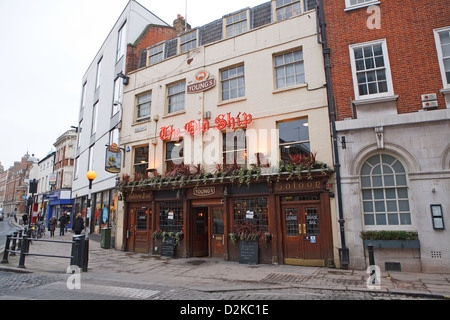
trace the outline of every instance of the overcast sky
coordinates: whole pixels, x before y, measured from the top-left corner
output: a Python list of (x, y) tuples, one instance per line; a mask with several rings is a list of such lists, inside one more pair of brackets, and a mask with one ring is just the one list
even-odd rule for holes
[[(82, 78), (93, 59), (127, 4), (129, 0), (0, 0), (0, 98), (0, 161), (6, 170), (28, 152), (41, 160), (53, 149), (53, 144), (59, 136), (77, 124), (81, 96)], [(187, 21), (193, 27), (201, 26), (220, 18), (224, 15), (246, 7), (253, 7), (269, 0), (232, 0), (222, 1), (188, 0)], [(168, 0), (164, 1), (140, 0), (138, 2), (171, 26), (178, 13), (184, 16), (186, 0)]]

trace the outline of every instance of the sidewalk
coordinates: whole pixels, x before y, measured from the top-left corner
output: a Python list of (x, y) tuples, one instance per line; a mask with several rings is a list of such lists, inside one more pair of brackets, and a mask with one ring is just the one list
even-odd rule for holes
[[(161, 257), (157, 255), (126, 252), (110, 249), (102, 249), (99, 242), (91, 239), (89, 245), (89, 263), (88, 272), (83, 274), (84, 278), (117, 280), (135, 282), (175, 283), (181, 287), (209, 292), (263, 289), (290, 288), (304, 288), (328, 290), (377, 292), (444, 299), (450, 299), (450, 274), (437, 274), (381, 271), (380, 288), (372, 289), (367, 286), (368, 273), (364, 270), (345, 270), (320, 267), (307, 267), (283, 265), (242, 265), (236, 262), (210, 258), (171, 259)], [(25, 263), (26, 269), (17, 269), (19, 259), (19, 255), (9, 257), (9, 264), (0, 264), (0, 270), (23, 272), (49, 273), (64, 274), (70, 262), (68, 259), (27, 256)], [(70, 256), (71, 245), (62, 243), (39, 242), (35, 241), (30, 247), (30, 253), (35, 253)], [(71, 241), (73, 235), (70, 231), (64, 236), (60, 237), (57, 229), (55, 237), (50, 238), (48, 231), (44, 239)]]

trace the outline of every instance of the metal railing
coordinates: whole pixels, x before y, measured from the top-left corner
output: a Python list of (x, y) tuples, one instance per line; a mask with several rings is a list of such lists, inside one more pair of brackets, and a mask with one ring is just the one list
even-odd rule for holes
[[(31, 237), (31, 230), (25, 232), (21, 230), (19, 231), (7, 236), (3, 257), (1, 264), (8, 264), (9, 262), (8, 258), (17, 254), (20, 254), (18, 268), (25, 269), (25, 258), (28, 256), (46, 257), (55, 258), (70, 259), (70, 265), (75, 265), (81, 268), (86, 272), (88, 265), (88, 241), (82, 236), (73, 236), (72, 241), (54, 240), (40, 239)], [(71, 244), (71, 255), (60, 255), (37, 253), (30, 253), (30, 245), (32, 241), (65, 244)]]

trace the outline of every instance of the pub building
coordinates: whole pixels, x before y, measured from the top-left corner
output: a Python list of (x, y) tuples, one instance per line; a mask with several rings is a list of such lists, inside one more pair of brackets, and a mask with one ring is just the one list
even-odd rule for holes
[(325, 266), (338, 265), (337, 221), (333, 186), (334, 176), (322, 47), (318, 42), (315, 11), (310, 1), (294, 1), (288, 5), (280, 1), (271, 1), (252, 8), (246, 8), (223, 17), (205, 26), (188, 30), (173, 39), (151, 46), (139, 53), (140, 65), (136, 70), (128, 70), (129, 82), (124, 89), (120, 146), (124, 151), (118, 188), (120, 203), (118, 207), (116, 248), (127, 251), (166, 255), (167, 240), (174, 242), (170, 254), (181, 258), (208, 257), (236, 261), (241, 259), (241, 244), (257, 240), (258, 248), (257, 263)]

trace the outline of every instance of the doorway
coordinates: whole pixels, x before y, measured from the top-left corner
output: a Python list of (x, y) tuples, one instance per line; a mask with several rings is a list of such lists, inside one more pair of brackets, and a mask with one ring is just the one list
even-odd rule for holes
[(138, 204), (130, 206), (128, 214), (127, 242), (127, 251), (144, 253), (148, 253), (150, 249), (149, 242), (149, 238), (151, 227), (151, 217), (152, 213), (149, 207), (141, 204)]
[(294, 204), (290, 205), (282, 205), (283, 244), (284, 262), (287, 264), (315, 266), (325, 266), (325, 262), (323, 254), (323, 246), (324, 246), (322, 234), (323, 232), (322, 227), (323, 223), (319, 205), (303, 205)]
[(209, 255), (209, 242), (208, 244), (209, 236), (208, 211), (208, 207), (194, 207), (193, 210), (193, 218), (194, 216), (193, 223), (194, 221), (193, 230), (193, 257), (203, 257)]
[(192, 252), (194, 257), (215, 257), (222, 258), (224, 254), (225, 233), (224, 224), (224, 210), (222, 206), (202, 205), (204, 206), (194, 207), (192, 208), (193, 220), (193, 235), (192, 240), (193, 244), (193, 248)]

